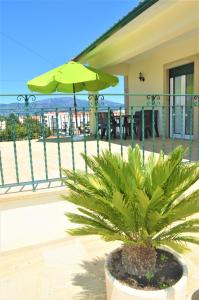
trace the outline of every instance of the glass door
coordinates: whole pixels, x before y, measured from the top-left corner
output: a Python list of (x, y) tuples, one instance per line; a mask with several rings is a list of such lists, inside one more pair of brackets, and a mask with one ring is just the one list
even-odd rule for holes
[(170, 137), (182, 138), (186, 139), (190, 138), (193, 134), (193, 113), (192, 102), (193, 96), (185, 96), (185, 94), (193, 94), (193, 82), (194, 78), (193, 73), (193, 63), (188, 65), (183, 66), (170, 70), (170, 94), (176, 94), (176, 96), (172, 95), (170, 97)]
[[(193, 135), (193, 110), (192, 106), (193, 102), (193, 97), (191, 96), (186, 96), (185, 99), (185, 137), (188, 136), (188, 137), (192, 135)], [(186, 77), (186, 83), (185, 81), (186, 87), (186, 94), (193, 94), (194, 92), (193, 86), (194, 78), (193, 74), (187, 74)]]

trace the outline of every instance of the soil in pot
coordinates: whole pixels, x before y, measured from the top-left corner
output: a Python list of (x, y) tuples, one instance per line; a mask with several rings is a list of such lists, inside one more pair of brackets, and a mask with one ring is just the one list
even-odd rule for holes
[(123, 283), (131, 287), (136, 289), (149, 290), (157, 290), (167, 288), (173, 285), (182, 277), (183, 271), (181, 264), (177, 260), (173, 254), (164, 250), (157, 249), (157, 258), (155, 272), (151, 273), (148, 273), (146, 277), (141, 277), (129, 275), (129, 274), (125, 272), (122, 262), (121, 255), (121, 248), (113, 252), (108, 263), (108, 269), (112, 276)]

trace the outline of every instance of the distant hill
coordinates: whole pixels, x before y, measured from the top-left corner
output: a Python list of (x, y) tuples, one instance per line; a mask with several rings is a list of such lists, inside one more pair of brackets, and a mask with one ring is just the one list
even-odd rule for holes
[[(66, 109), (74, 106), (74, 101), (73, 97), (59, 97), (55, 98), (49, 98), (45, 99), (37, 100), (34, 102), (30, 101), (30, 105), (31, 109), (36, 110), (40, 108), (44, 108), (45, 110), (49, 109), (50, 110), (57, 108), (59, 109), (62, 108), (66, 108)], [(7, 114), (9, 113), (9, 110), (16, 110), (20, 108), (21, 111), (25, 107), (23, 103), (19, 102), (13, 102), (15, 103), (4, 104), (0, 104), (0, 114), (4, 113)], [(109, 107), (114, 108), (123, 107), (124, 105), (120, 103), (115, 102), (104, 99), (104, 100), (100, 101), (100, 106), (99, 104), (100, 109), (104, 109)], [(88, 100), (76, 99), (78, 109), (84, 108), (87, 109), (89, 108), (89, 102)]]

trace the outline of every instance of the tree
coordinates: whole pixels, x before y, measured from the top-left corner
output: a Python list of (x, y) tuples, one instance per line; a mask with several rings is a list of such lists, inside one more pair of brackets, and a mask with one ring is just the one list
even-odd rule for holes
[[(19, 121), (19, 117), (12, 113), (7, 117), (3, 117), (6, 122), (6, 129), (0, 131), (0, 140), (3, 141), (13, 140), (15, 138), (16, 140), (20, 140), (27, 139), (29, 135), (30, 139), (38, 139), (41, 135), (42, 137), (42, 130), (41, 125), (38, 119), (31, 118), (33, 117), (31, 116), (26, 116), (23, 123)], [(46, 137), (50, 136), (51, 134), (50, 128), (46, 127), (45, 126), (44, 132)]]
[(199, 179), (199, 162), (190, 164), (184, 164), (183, 159), (185, 151), (181, 146), (177, 148), (164, 160), (162, 152), (156, 160), (152, 154), (144, 166), (138, 145), (133, 149), (129, 146), (128, 155), (128, 159), (126, 162), (121, 156), (105, 151), (99, 156), (90, 157), (82, 155), (92, 172), (88, 174), (80, 171), (76, 171), (64, 170), (63, 172), (66, 177), (65, 184), (70, 189), (70, 193), (63, 197), (68, 201), (77, 205), (80, 213), (65, 213), (71, 222), (81, 224), (84, 226), (67, 231), (72, 235), (100, 235), (104, 240), (108, 241), (121, 240), (124, 244), (122, 251), (122, 260), (127, 272), (134, 275), (144, 276), (148, 272), (153, 272), (156, 261), (156, 247), (163, 245), (168, 246), (179, 252), (188, 250), (187, 243), (192, 243), (199, 244), (199, 238), (194, 234), (199, 232), (199, 219), (196, 217), (189, 218), (199, 212), (199, 190), (193, 191), (185, 196), (184, 193), (189, 187)]

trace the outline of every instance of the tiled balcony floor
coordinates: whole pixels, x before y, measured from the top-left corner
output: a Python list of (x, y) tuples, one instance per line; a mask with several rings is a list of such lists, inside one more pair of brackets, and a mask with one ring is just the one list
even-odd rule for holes
[[(72, 238), (56, 242), (40, 247), (33, 247), (1, 255), (0, 262), (0, 299), (3, 300), (86, 300), (106, 300), (105, 286), (103, 269), (104, 255), (114, 248), (117, 244), (107, 244), (96, 238), (90, 237), (88, 238)], [(199, 272), (198, 267), (199, 265), (198, 250), (195, 246), (192, 253), (187, 256), (190, 276), (187, 300), (198, 300), (199, 298), (192, 296), (199, 288)]]
[[(0, 257), (0, 300), (106, 300), (103, 267), (104, 255), (116, 247), (120, 243), (107, 243), (101, 240), (97, 237), (72, 237), (64, 233), (66, 229), (73, 226), (65, 220), (64, 211), (73, 211), (74, 207), (70, 204), (64, 202), (59, 195), (65, 191), (62, 190), (42, 193), (37, 192), (24, 194), (9, 195), (0, 197), (1, 218), (2, 231), (7, 230), (7, 236), (3, 238), (2, 243), (3, 248)], [(198, 300), (199, 280), (199, 259), (197, 246), (192, 246), (192, 251), (185, 256), (189, 270), (189, 280), (187, 300)]]
[(113, 249), (113, 245), (104, 243), (97, 238), (71, 238), (40, 247), (33, 247), (15, 251), (11, 253), (1, 255), (0, 264), (0, 300), (70, 300), (74, 299), (91, 300), (89, 299), (105, 300), (105, 287), (103, 271), (104, 254)]
[[(13, 142), (1, 142), (1, 153), (4, 177), (4, 183), (11, 184), (16, 182), (15, 160), (14, 159)], [(18, 165), (19, 177), (20, 182), (24, 182), (31, 181), (30, 162), (29, 156), (28, 141), (16, 141)], [(32, 155), (34, 178), (36, 180), (45, 180), (45, 172), (44, 155), (43, 142), (36, 140), (31, 140), (32, 150)], [(58, 178), (59, 174), (58, 151), (56, 139), (51, 139), (46, 142), (48, 173), (49, 179)], [(62, 139), (60, 143), (61, 163), (62, 168), (67, 168), (72, 169), (72, 153), (70, 140)], [(84, 141), (74, 142), (75, 168), (85, 170), (85, 165), (80, 154), (84, 152)], [(87, 153), (90, 155), (97, 155), (97, 145), (96, 141), (91, 140), (87, 142)], [(145, 158), (153, 149), (152, 137), (145, 140), (144, 146), (145, 152)], [(114, 138), (111, 142), (111, 151), (118, 153), (121, 151), (120, 140)], [(187, 158), (191, 154), (193, 160), (197, 160), (198, 151), (197, 142), (193, 140), (192, 151), (187, 153)], [(162, 138), (156, 138), (154, 150), (158, 154), (162, 147)], [(165, 139), (165, 153), (168, 154), (172, 148), (172, 143), (171, 139)], [(190, 141), (182, 140), (175, 140), (174, 146), (181, 144), (188, 148), (190, 144)], [(127, 151), (127, 146), (131, 143), (131, 139), (123, 140), (123, 152), (125, 157)], [(99, 150), (108, 149), (108, 142), (104, 140), (99, 142)], [(18, 187), (9, 189), (9, 192), (20, 190), (22, 187)], [(7, 192), (7, 188), (0, 188), (0, 194)], [(48, 186), (48, 183), (43, 183), (39, 185), (43, 187)], [(142, 143), (136, 138), (135, 143), (139, 143), (142, 148)], [(30, 185), (24, 188), (31, 190), (32, 186)], [(55, 182), (56, 183), (51, 183), (51, 186), (59, 184)]]

